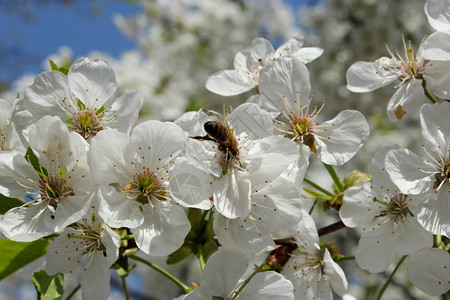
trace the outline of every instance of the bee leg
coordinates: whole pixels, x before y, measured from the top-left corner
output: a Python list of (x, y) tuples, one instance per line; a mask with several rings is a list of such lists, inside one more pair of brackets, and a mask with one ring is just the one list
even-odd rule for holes
[(207, 140), (211, 141), (216, 142), (216, 140), (207, 135), (203, 136), (189, 136), (189, 138), (190, 138), (202, 141)]

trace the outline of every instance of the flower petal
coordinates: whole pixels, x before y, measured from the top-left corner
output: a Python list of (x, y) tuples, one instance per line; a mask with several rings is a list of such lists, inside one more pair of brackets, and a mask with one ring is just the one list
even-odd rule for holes
[(347, 87), (350, 91), (360, 93), (370, 92), (387, 85), (393, 82), (398, 78), (397, 74), (391, 71), (388, 71), (383, 68), (379, 66), (374, 62), (368, 62), (358, 61), (350, 66), (346, 73), (347, 83)]
[(105, 60), (101, 59), (80, 58), (73, 62), (68, 73), (68, 81), (69, 87), (72, 93), (85, 104), (87, 108), (97, 110), (103, 106), (103, 104), (111, 98), (117, 89), (116, 78), (114, 72), (110, 66)]

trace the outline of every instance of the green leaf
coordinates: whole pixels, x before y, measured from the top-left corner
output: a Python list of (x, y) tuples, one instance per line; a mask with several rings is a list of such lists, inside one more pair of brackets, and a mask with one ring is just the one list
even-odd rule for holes
[(20, 206), (24, 204), (24, 203), (22, 200), (14, 198), (10, 198), (0, 194), (0, 214), (4, 214), (9, 210), (12, 208)]
[(4, 278), (21, 268), (38, 258), (46, 254), (47, 247), (50, 243), (45, 239), (41, 239), (31, 242), (18, 242), (12, 241), (8, 239), (2, 239), (0, 242), (0, 281)]
[(64, 292), (63, 285), (64, 279), (63, 275), (59, 273), (54, 276), (48, 276), (44, 270), (40, 270), (35, 272), (31, 278), (35, 286), (37, 293), (37, 299), (42, 300), (55, 300), (62, 299), (63, 293)]

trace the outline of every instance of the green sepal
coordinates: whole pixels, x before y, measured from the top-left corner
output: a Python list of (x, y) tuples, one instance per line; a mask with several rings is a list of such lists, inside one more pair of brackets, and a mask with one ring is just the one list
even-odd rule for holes
[(124, 251), (123, 248), (120, 248), (120, 252), (119, 257), (115, 263), (113, 264), (111, 268), (115, 269), (117, 273), (120, 277), (125, 277), (129, 275), (130, 271), (136, 267), (136, 265), (130, 265), (127, 258), (123, 256)]
[(168, 265), (169, 264), (175, 264), (180, 262), (189, 257), (193, 252), (192, 248), (196, 245), (189, 241), (185, 241), (185, 243), (177, 250), (169, 255), (166, 261)]
[(47, 248), (49, 244), (48, 240), (42, 238), (32, 242), (16, 242), (5, 238), (5, 239), (0, 240), (0, 280), (4, 278), (30, 263), (40, 257), (46, 254)]
[(64, 74), (65, 75), (69, 74), (68, 73), (68, 68), (64, 67), (58, 67), (56, 63), (51, 60), (49, 60), (49, 65), (50, 63), (51, 70), (58, 71)]
[(332, 200), (333, 198), (332, 196), (326, 195), (315, 190), (310, 188), (304, 188), (304, 191), (311, 195), (314, 198), (322, 199), (327, 200)]
[(211, 255), (215, 253), (218, 249), (218, 245), (214, 240), (210, 239), (203, 245), (203, 257), (205, 262), (207, 262), (207, 261)]
[(37, 299), (42, 300), (55, 300), (62, 299), (64, 291), (64, 279), (63, 274), (60, 273), (53, 276), (48, 276), (44, 270), (41, 270), (34, 272), (31, 278), (33, 282), (36, 289), (37, 295)]

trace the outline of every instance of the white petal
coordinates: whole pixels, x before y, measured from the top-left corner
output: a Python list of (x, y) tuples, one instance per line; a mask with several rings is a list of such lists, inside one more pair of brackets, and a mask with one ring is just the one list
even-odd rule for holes
[(89, 165), (96, 182), (101, 185), (108, 185), (111, 183), (118, 183), (122, 187), (127, 185), (135, 172), (134, 167), (131, 163), (136, 160), (135, 156), (135, 152), (137, 148), (135, 144), (126, 133), (122, 133), (116, 130), (103, 130), (91, 139), (88, 154), (88, 159)]
[(270, 299), (285, 300), (294, 299), (293, 291), (293, 287), (292, 283), (285, 278), (280, 274), (276, 272), (272, 271), (267, 272), (259, 273), (255, 275), (239, 294), (239, 299), (255, 300)]
[[(83, 254), (84, 245), (85, 241), (81, 239), (75, 238), (71, 238), (68, 236), (72, 234), (77, 236), (78, 232), (72, 228), (68, 228), (51, 243), (47, 250), (46, 261), (46, 265), (45, 269), (48, 275), (53, 275), (60, 273), (72, 273), (76, 271), (81, 265), (80, 258)], [(75, 251), (78, 247), (79, 251)]]
[(252, 220), (249, 218), (244, 219), (238, 218), (230, 220), (220, 215), (216, 215), (214, 219), (214, 231), (218, 238), (220, 244), (225, 248), (229, 248), (244, 252), (248, 258), (254, 257), (265, 251), (269, 251), (275, 249), (275, 244), (270, 236), (268, 232), (261, 231), (258, 227), (257, 221)]
[(432, 27), (438, 31), (443, 31), (450, 32), (450, 17), (448, 13), (450, 10), (450, 4), (448, 0), (427, 0), (425, 4), (425, 11), (428, 21)]
[(81, 277), (82, 299), (107, 299), (109, 295), (110, 289), (110, 266), (107, 264), (106, 259), (103, 255), (102, 251), (96, 251), (89, 255), (94, 255), (88, 259), (87, 266), (85, 265), (82, 271)]
[(294, 229), (293, 232), (297, 245), (303, 250), (314, 253), (316, 251), (316, 247), (319, 243), (319, 238), (314, 220), (305, 210), (302, 210), (302, 216), (300, 221)]
[(427, 195), (422, 196), (426, 199), (421, 211), (418, 215), (418, 220), (421, 225), (427, 230), (432, 233), (438, 235), (444, 235), (450, 238), (450, 214), (448, 213), (450, 210), (450, 203), (449, 198), (450, 184), (446, 183), (436, 194), (433, 190)]
[(318, 155), (322, 162), (332, 165), (338, 166), (342, 165), (352, 158), (358, 151), (369, 135), (369, 126), (364, 116), (360, 112), (352, 110), (344, 110), (337, 115), (334, 119), (325, 122), (319, 125), (318, 133), (314, 133), (315, 137), (315, 141), (318, 149)]
[(138, 125), (134, 128), (132, 133), (131, 138), (136, 144), (138, 148), (138, 155), (141, 165), (155, 169), (167, 164), (182, 152), (185, 146), (186, 138), (182, 129), (177, 125), (171, 122), (162, 122), (154, 120), (149, 120)]
[(295, 38), (290, 38), (290, 39), (280, 46), (277, 49), (274, 56), (277, 58), (280, 56), (290, 56), (296, 54), (302, 49), (303, 43), (303, 39)]
[(403, 118), (403, 114), (414, 113), (415, 114), (419, 111), (421, 106), (428, 100), (424, 94), (421, 80), (415, 80), (415, 79), (407, 83), (402, 84), (398, 90), (394, 93), (389, 102), (387, 108), (387, 113), (390, 120), (394, 122)]
[(407, 149), (400, 149), (396, 150), (392, 150), (387, 152), (385, 161), (386, 165), (386, 170), (392, 180), (404, 194), (416, 194), (423, 193), (430, 189), (434, 178), (434, 174), (432, 166), (419, 156)]
[(96, 110), (100, 108), (115, 92), (117, 88), (115, 75), (109, 64), (104, 59), (98, 59), (80, 58), (73, 62), (68, 73), (68, 81), (69, 87), (73, 94), (85, 104), (87, 108), (93, 108)]
[(263, 38), (259, 37), (260, 38), (255, 38), (252, 42), (252, 44), (250, 50), (250, 57), (257, 61), (261, 58), (264, 61), (269, 58), (270, 58), (274, 57), (275, 51), (271, 43), (267, 40)]
[(174, 200), (181, 205), (187, 207), (200, 208), (198, 209), (208, 210), (212, 207), (213, 203), (210, 199), (213, 193), (213, 191), (210, 183), (215, 179), (210, 174), (198, 168), (193, 164), (185, 159), (179, 158), (175, 161), (174, 168), (171, 173), (169, 186), (171, 195)]
[(24, 242), (33, 241), (45, 236), (49, 235), (55, 232), (51, 224), (51, 213), (47, 208), (47, 204), (44, 202), (40, 202), (32, 205), (31, 207), (16, 207), (11, 209), (5, 213), (0, 221), (0, 227), (5, 236), (11, 240)]
[(298, 56), (302, 62), (306, 64), (312, 61), (321, 56), (324, 51), (324, 49), (323, 48), (315, 47), (303, 47), (305, 48), (301, 48), (296, 54), (295, 52), (295, 56)]
[(409, 215), (406, 218), (405, 222), (400, 223), (395, 227), (395, 232), (392, 239), (392, 244), (396, 253), (400, 255), (405, 255), (410, 254), (425, 247), (431, 247), (433, 244), (433, 235), (429, 232), (424, 229), (418, 222), (416, 218)]
[[(436, 32), (432, 34), (423, 42), (421, 46), (422, 50), (422, 55), (421, 55), (424, 59), (431, 60), (450, 60), (450, 29), (449, 33), (441, 32)], [(449, 25), (450, 28), (450, 22)]]
[(143, 103), (143, 98), (141, 94), (137, 92), (133, 92), (121, 96), (117, 98), (111, 106), (111, 109), (106, 109), (104, 115), (103, 119), (112, 120), (105, 124), (105, 129), (112, 128), (118, 129), (120, 131), (125, 133), (130, 134), (133, 127), (138, 117), (138, 115)]
[(235, 136), (239, 136), (243, 132), (245, 132), (248, 139), (254, 140), (269, 136), (273, 134), (273, 126), (272, 119), (269, 113), (262, 109), (258, 105), (251, 103), (245, 103), (240, 105), (226, 118), (232, 128), (236, 129)]
[(222, 70), (212, 75), (207, 79), (206, 84), (206, 88), (210, 91), (216, 94), (224, 96), (233, 96), (241, 94), (250, 90), (256, 86), (242, 78), (236, 70)]
[(12, 198), (21, 197), (32, 192), (36, 187), (35, 183), (38, 183), (40, 180), (32, 166), (21, 154), (9, 153), (3, 153), (0, 157), (0, 193), (8, 197), (14, 197)]
[(360, 93), (370, 92), (387, 85), (393, 82), (398, 78), (397, 74), (391, 71), (387, 71), (373, 62), (366, 62), (360, 61), (351, 65), (346, 74), (347, 82), (347, 87), (350, 91)]
[(260, 230), (263, 228), (270, 233), (281, 231), (294, 226), (301, 220), (302, 214), (300, 194), (294, 182), (288, 180), (282, 176), (263, 184), (253, 186), (251, 216), (255, 216), (255, 223), (259, 224)]
[(435, 152), (440, 156), (445, 155), (443, 152), (448, 148), (450, 136), (450, 118), (448, 117), (450, 113), (450, 102), (443, 102), (440, 104), (426, 104), (422, 107), (421, 111), (420, 116), (422, 131), (423, 136), (432, 147), (427, 148)]
[(251, 183), (247, 173), (239, 170), (231, 169), (231, 171), (212, 183), (214, 193), (213, 196), (216, 210), (225, 217), (232, 219), (239, 217), (244, 218), (248, 216), (250, 212), (250, 208), (251, 204), (250, 200), (251, 188)]
[(377, 273), (383, 271), (387, 268), (394, 258), (395, 254), (394, 250), (391, 244), (391, 242), (393, 231), (393, 226), (391, 222), (385, 222), (381, 224), (375, 224), (373, 227), (365, 228), (365, 232), (359, 242), (355, 255), (356, 261), (360, 267), (372, 273)]
[(351, 187), (347, 189), (344, 193), (343, 204), (340, 209), (339, 212), (340, 217), (346, 226), (351, 227), (361, 227), (369, 224), (379, 213), (380, 209), (377, 207), (380, 205), (373, 201), (374, 195), (371, 187), (371, 183), (366, 182), (361, 185)]
[(26, 89), (24, 96), (24, 106), (32, 113), (33, 117), (37, 120), (49, 114), (58, 116), (65, 121), (68, 119), (66, 112), (63, 108), (68, 108), (71, 106), (76, 107), (76, 101), (73, 99), (69, 90), (67, 77), (59, 71), (48, 71), (42, 73), (35, 77), (33, 85)]
[(136, 200), (126, 196), (121, 192), (117, 192), (114, 187), (108, 186), (100, 187), (98, 195), (99, 201), (98, 213), (108, 225), (119, 228), (120, 227), (125, 227), (134, 228), (140, 225), (144, 222), (144, 217), (141, 211), (142, 205)]
[(449, 282), (450, 274), (450, 254), (444, 250), (435, 248), (426, 248), (413, 254), (409, 257), (408, 268), (408, 275), (413, 284), (421, 290), (431, 296), (438, 296), (446, 292), (450, 289), (450, 280)]
[(155, 201), (154, 207), (150, 204), (144, 205), (144, 209), (143, 213), (145, 218), (144, 223), (133, 230), (137, 246), (144, 252), (150, 255), (159, 256), (167, 255), (178, 249), (184, 242), (184, 240), (191, 228), (190, 224), (183, 209), (175, 205), (170, 204), (166, 202), (162, 203)]
[(328, 250), (326, 248), (323, 259), (324, 267), (323, 273), (327, 276), (333, 289), (338, 295), (342, 296), (348, 288), (348, 284), (343, 270), (338, 264), (334, 262)]
[(56, 232), (60, 232), (67, 226), (79, 220), (84, 216), (88, 209), (91, 202), (88, 194), (87, 193), (83, 195), (73, 196), (68, 196), (63, 199), (58, 203), (54, 217), (51, 222), (53, 227)]
[(271, 111), (282, 112), (284, 107), (289, 112), (297, 110), (299, 106), (305, 106), (309, 104), (310, 100), (311, 87), (310, 82), (309, 72), (303, 62), (296, 56), (292, 57), (282, 57), (269, 64), (263, 68), (260, 73), (259, 89), (263, 98), (262, 102), (264, 107), (267, 107)]
[(450, 99), (450, 75), (448, 71), (450, 68), (450, 60), (445, 61), (435, 60), (429, 62), (426, 66), (426, 70), (423, 76), (427, 83), (427, 87), (430, 92), (434, 95), (439, 97), (443, 99)]
[(221, 248), (211, 256), (205, 266), (202, 276), (201, 285), (208, 288), (212, 297), (212, 295), (226, 298), (233, 290), (241, 277), (247, 269), (248, 264), (248, 260), (243, 253), (235, 250)]

